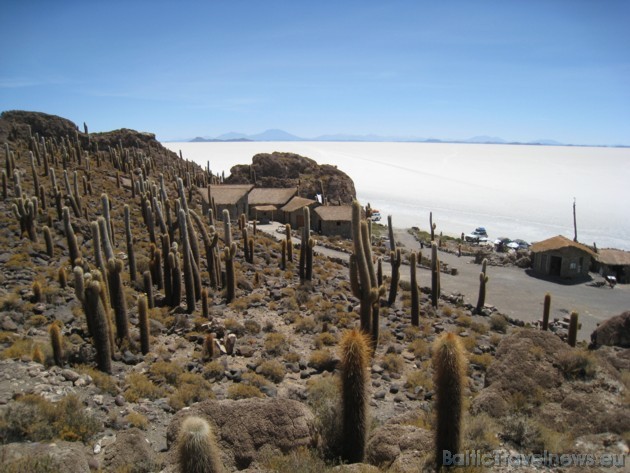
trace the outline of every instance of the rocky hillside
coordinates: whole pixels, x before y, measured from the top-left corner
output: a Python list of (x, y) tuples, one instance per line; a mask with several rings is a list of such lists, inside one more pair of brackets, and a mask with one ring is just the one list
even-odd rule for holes
[[(459, 404), (461, 450), (496, 452), (503, 458), (547, 452), (611, 455), (615, 460), (628, 452), (630, 416), (630, 349), (620, 347), (628, 340), (615, 334), (627, 326), (627, 313), (597, 336), (597, 350), (569, 346), (553, 334), (515, 325), (490, 306), (479, 313), (455, 294), (443, 294), (432, 302), (430, 281), (420, 281), (418, 324), (412, 324), (412, 286), (405, 280), (391, 286), (386, 276), (380, 293), (374, 288), (369, 314), (377, 313), (378, 338), (370, 343), (357, 335), (361, 306), (346, 263), (326, 258), (317, 249), (350, 244), (316, 237), (310, 278), (300, 276), (299, 247), (287, 255), (284, 236), (212, 220), (196, 191), (211, 178), (201, 168), (162, 148), (150, 134), (126, 130), (88, 135), (66, 119), (27, 112), (13, 112), (0, 116), (0, 129), (6, 141), (1, 158), (0, 244), (0, 471), (12, 473), (177, 472), (180, 465), (208, 453), (228, 471), (267, 472), (414, 472), (434, 469), (436, 431), (457, 421), (443, 421)], [(454, 339), (457, 371), (438, 356), (447, 339)], [(439, 396), (453, 402), (437, 416)], [(548, 471), (547, 466), (520, 467), (518, 471)], [(202, 438), (203, 451), (193, 451), (194, 439)], [(517, 471), (512, 464), (486, 471)], [(384, 249), (373, 247), (374, 258), (386, 256)], [(403, 249), (400, 259), (407, 264), (412, 255)], [(355, 465), (339, 467), (340, 455)], [(562, 472), (590, 471), (573, 465)], [(343, 396), (355, 400), (341, 408)]]
[(314, 199), (316, 194), (323, 194), (330, 204), (350, 204), (356, 196), (354, 184), (351, 178), (334, 166), (326, 164), (318, 165), (314, 160), (292, 153), (273, 152), (256, 154), (252, 159), (252, 165), (238, 165), (231, 168), (230, 175), (226, 180), (227, 183), (240, 184), (252, 183), (260, 187), (298, 187), (300, 196)]

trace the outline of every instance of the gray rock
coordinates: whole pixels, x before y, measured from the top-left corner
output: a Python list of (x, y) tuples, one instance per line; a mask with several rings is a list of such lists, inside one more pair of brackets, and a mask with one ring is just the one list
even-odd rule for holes
[(57, 442), (55, 443), (13, 443), (0, 446), (0, 471), (8, 471), (10, 466), (14, 471), (27, 472), (39, 471), (38, 468), (49, 468), (41, 471), (57, 471), (67, 473), (90, 473), (87, 454), (83, 445), (79, 443), (67, 442)]
[(143, 432), (136, 428), (134, 428), (124, 431), (118, 432), (116, 436), (116, 441), (111, 445), (105, 448), (105, 458), (104, 463), (106, 471), (121, 471), (123, 468), (130, 473), (148, 473), (160, 470), (160, 466), (158, 464), (156, 455), (145, 436)]

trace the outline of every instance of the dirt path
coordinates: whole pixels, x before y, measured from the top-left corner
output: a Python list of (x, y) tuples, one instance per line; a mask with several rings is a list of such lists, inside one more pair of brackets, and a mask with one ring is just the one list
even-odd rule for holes
[[(502, 313), (519, 320), (534, 322), (542, 318), (544, 296), (548, 292), (552, 295), (551, 318), (561, 319), (575, 309), (579, 314), (582, 327), (578, 334), (579, 339), (589, 340), (592, 332), (601, 322), (630, 309), (630, 286), (618, 285), (613, 289), (606, 287), (596, 288), (585, 284), (567, 285), (555, 283), (530, 276), (522, 269), (513, 267), (497, 267), (491, 266), (487, 269), (488, 281), (486, 303), (495, 306)], [(476, 304), (478, 295), (480, 266), (473, 263), (471, 257), (461, 257), (440, 251), (440, 260), (457, 269), (459, 273), (455, 276), (443, 274), (440, 283), (445, 294), (461, 293), (467, 303)], [(420, 244), (404, 229), (395, 229), (395, 240), (406, 249), (415, 251), (420, 250)], [(316, 245), (315, 252), (324, 256), (348, 261), (349, 254)], [(280, 239), (284, 237), (282, 233), (275, 232), (277, 228), (285, 225), (273, 222), (267, 225), (258, 225), (259, 229)], [(429, 270), (419, 268), (418, 274), (419, 286), (430, 286)], [(408, 264), (401, 266), (401, 279), (409, 280)], [(386, 262), (383, 266), (384, 274), (390, 274), (390, 265)], [(301, 240), (293, 238), (294, 243), (299, 244)], [(429, 250), (425, 248), (424, 253), (427, 257)]]

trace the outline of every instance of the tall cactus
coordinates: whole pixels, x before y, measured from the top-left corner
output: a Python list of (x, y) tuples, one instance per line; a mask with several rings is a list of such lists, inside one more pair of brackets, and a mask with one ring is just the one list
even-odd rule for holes
[(119, 341), (125, 340), (129, 340), (129, 331), (127, 309), (127, 305), (121, 275), (123, 268), (123, 264), (121, 260), (117, 259), (110, 259), (107, 263), (107, 274), (111, 305), (115, 315), (117, 337)]
[(140, 295), (137, 302), (139, 319), (140, 333), (141, 351), (143, 355), (146, 355), (150, 350), (149, 324), (148, 307), (148, 303), (146, 295)]
[(81, 254), (75, 234), (72, 225), (70, 221), (70, 215), (68, 207), (63, 207), (63, 216), (64, 230), (68, 243), (69, 254), (70, 254), (71, 265), (74, 266), (77, 261), (81, 258)]
[(489, 279), (486, 274), (487, 264), (487, 259), (484, 258), (482, 265), (482, 270), (479, 276), (480, 282), (478, 300), (476, 308), (476, 313), (480, 315), (485, 305), (486, 291), (486, 286)]
[(294, 262), (293, 261), (293, 245), (291, 235), (291, 225), (286, 223), (285, 228), (285, 239), (287, 247), (287, 261), (290, 263)]
[(94, 344), (96, 349), (97, 355), (96, 357), (98, 369), (103, 372), (107, 373), (111, 373), (111, 354), (110, 331), (108, 327), (108, 318), (104, 304), (100, 294), (101, 288), (99, 281), (90, 281), (86, 288), (85, 295), (86, 304), (85, 305), (86, 315), (89, 313), (94, 322), (93, 331)]
[(22, 197), (16, 199), (13, 205), (13, 212), (20, 223), (21, 233), (22, 235), (25, 231), (32, 242), (38, 242), (36, 227), (37, 209), (37, 198), (35, 197), (30, 198)]
[(392, 265), (391, 275), (389, 296), (388, 301), (388, 305), (391, 306), (395, 303), (399, 283), (400, 279), (400, 267), (402, 260), (401, 250), (399, 248), (390, 252), (391, 267)]
[(356, 330), (352, 330), (345, 333), (340, 343), (342, 412), (342, 447), (341, 458), (349, 463), (355, 463), (363, 461), (368, 431), (368, 406), (369, 396), (368, 389), (369, 377), (368, 366), (370, 359), (370, 344), (363, 332)]
[(550, 308), (551, 300), (551, 295), (550, 293), (546, 293), (544, 299), (543, 321), (542, 322), (542, 330), (547, 331), (549, 327)]
[(103, 217), (105, 220), (109, 241), (113, 247), (115, 244), (115, 237), (111, 220), (110, 209), (110, 203), (108, 195), (104, 192), (101, 196), (102, 207)]
[(310, 280), (312, 279), (312, 263), (314, 242), (310, 236), (310, 211), (308, 207), (303, 207), (303, 213), (304, 225), (302, 229), (299, 266), (299, 276), (301, 281)]
[(429, 220), (430, 222), (430, 234), (431, 242), (434, 242), (435, 240), (435, 236), (436, 224), (433, 223), (432, 212), (430, 212)]
[(570, 313), (570, 318), (568, 334), (568, 340), (567, 338), (568, 343), (571, 347), (575, 347), (576, 345), (578, 329), (579, 329), (578, 318), (578, 312), (574, 311)]
[(62, 367), (63, 365), (63, 357), (62, 338), (60, 329), (58, 324), (53, 322), (49, 328), (49, 334), (52, 348), (53, 352), (53, 357), (54, 361), (57, 366)]
[(178, 219), (182, 244), (182, 255), (184, 263), (184, 282), (186, 294), (187, 312), (189, 313), (193, 313), (195, 309), (196, 303), (194, 279), (192, 263), (192, 257), (190, 247), (187, 220), (184, 209), (180, 208), (178, 215)]
[(438, 256), (437, 245), (435, 241), (432, 241), (431, 244), (432, 257), (431, 262), (432, 283), (431, 292), (431, 301), (433, 307), (437, 308), (440, 295), (440, 265)]
[(124, 221), (126, 240), (127, 253), (129, 266), (130, 280), (135, 283), (137, 276), (137, 270), (135, 254), (134, 247), (134, 241), (133, 236), (131, 230), (131, 218), (129, 205), (125, 204), (124, 207)]
[(434, 380), (436, 399), (435, 410), (437, 414), (437, 423), (435, 435), (435, 455), (436, 467), (439, 472), (443, 464), (443, 457), (445, 451), (453, 455), (460, 453), (461, 443), (461, 427), (464, 409), (464, 399), (463, 394), (466, 378), (466, 362), (463, 348), (459, 337), (452, 333), (444, 333), (434, 344), (432, 351), (433, 357)]
[(416, 262), (416, 254), (413, 252), (411, 252), (410, 257), (410, 270), (411, 312), (411, 326), (419, 326), (419, 293), (417, 281)]
[(224, 239), (225, 244), (224, 253), (224, 257), (226, 269), (226, 299), (228, 303), (234, 299), (235, 295), (235, 281), (234, 258), (236, 251), (236, 244), (232, 242), (231, 225), (229, 211), (225, 208), (223, 211)]

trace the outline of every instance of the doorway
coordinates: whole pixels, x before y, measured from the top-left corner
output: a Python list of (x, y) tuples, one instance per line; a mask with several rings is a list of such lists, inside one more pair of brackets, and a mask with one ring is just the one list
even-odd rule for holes
[(549, 274), (553, 276), (560, 276), (561, 272), (562, 262), (562, 257), (558, 256), (551, 256)]

